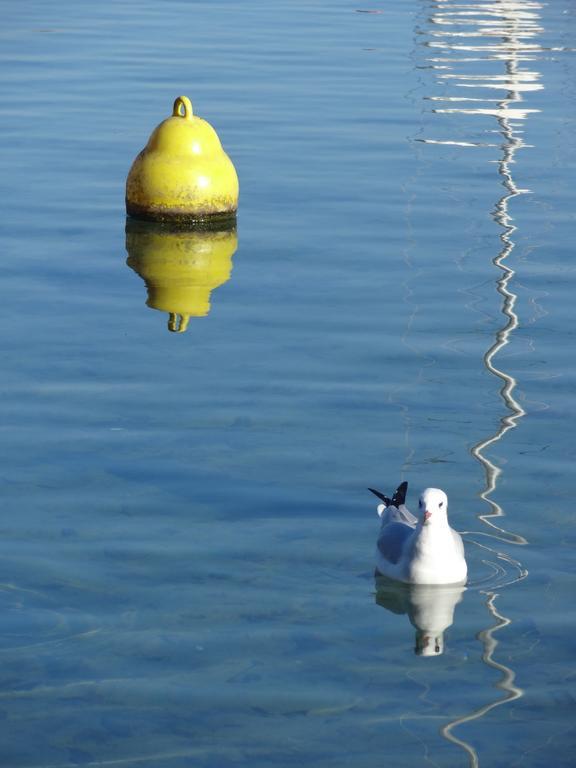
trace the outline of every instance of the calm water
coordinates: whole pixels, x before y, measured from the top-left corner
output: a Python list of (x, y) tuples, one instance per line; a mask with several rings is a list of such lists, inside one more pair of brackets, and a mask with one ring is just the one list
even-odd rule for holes
[[(251, 767), (573, 766), (575, 739), (574, 375), (576, 14), (572, 0), (468, 0), (258, 2), (29, 1), (4, 6), (0, 51), (2, 399), (0, 581), (0, 763), (8, 768), (88, 766)], [(210, 311), (179, 334), (167, 332), (168, 306), (149, 308), (142, 253), (173, 254), (171, 238), (136, 240), (125, 234), (124, 181), (132, 160), (181, 92), (216, 127), (238, 170), (242, 190), (236, 243), (232, 234), (210, 272), (190, 278), (212, 290)], [(471, 582), (464, 594), (441, 601), (376, 590), (372, 562), (378, 523), (368, 484), (388, 491), (407, 478), (411, 502), (426, 484), (447, 489), (453, 526), (465, 532)], [(413, 654), (419, 621), (450, 622), (441, 655), (429, 659)]]

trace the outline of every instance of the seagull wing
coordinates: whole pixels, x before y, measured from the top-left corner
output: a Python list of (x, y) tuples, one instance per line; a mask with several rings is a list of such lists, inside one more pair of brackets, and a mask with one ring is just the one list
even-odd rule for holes
[(385, 560), (392, 564), (396, 564), (401, 558), (405, 542), (413, 534), (413, 528), (401, 522), (391, 522), (383, 527), (377, 543), (378, 550)]
[(397, 521), (402, 522), (414, 528), (418, 522), (418, 518), (412, 514), (403, 503), (398, 509), (398, 513), (394, 516)]

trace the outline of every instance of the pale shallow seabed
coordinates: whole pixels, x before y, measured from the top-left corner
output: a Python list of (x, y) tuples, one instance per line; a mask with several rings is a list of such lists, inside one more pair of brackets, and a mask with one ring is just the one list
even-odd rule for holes
[[(575, 741), (574, 419), (576, 274), (574, 269), (576, 12), (571, 1), (326, 2), (37, 2), (6, 5), (0, 34), (1, 340), (0, 764), (14, 768), (88, 765), (221, 768), (229, 766), (552, 766), (572, 767)], [(123, 184), (131, 161), (181, 92), (216, 127), (242, 181), (237, 248), (229, 281), (213, 290), (211, 311), (181, 334), (168, 333), (165, 314), (146, 307), (146, 285), (126, 264)], [(368, 484), (388, 492), (407, 478), (413, 505), (419, 488), (437, 484), (449, 493), (452, 524), (466, 535), (471, 583), (445, 636), (445, 653), (433, 659), (414, 656), (414, 629), (407, 619), (377, 605), (372, 568), (377, 519)]]

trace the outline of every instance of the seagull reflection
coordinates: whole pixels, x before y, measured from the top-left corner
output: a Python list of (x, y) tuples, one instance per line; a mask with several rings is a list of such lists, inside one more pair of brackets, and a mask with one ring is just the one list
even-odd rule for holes
[(406, 614), (416, 631), (415, 638), (415, 654), (421, 656), (438, 656), (444, 652), (444, 632), (453, 624), (455, 607), (462, 599), (465, 587), (461, 585), (413, 585), (397, 582), (377, 574), (375, 577), (376, 603), (395, 614)]

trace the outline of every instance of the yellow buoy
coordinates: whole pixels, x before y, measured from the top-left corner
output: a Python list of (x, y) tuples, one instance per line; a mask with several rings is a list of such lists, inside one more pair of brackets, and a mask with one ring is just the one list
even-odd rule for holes
[(145, 282), (148, 293), (147, 305), (151, 308), (169, 313), (168, 327), (170, 331), (182, 333), (186, 330), (190, 317), (201, 317), (207, 315), (210, 309), (210, 295), (212, 290), (228, 281), (232, 268), (232, 257), (237, 248), (237, 236), (235, 227), (223, 230), (195, 231), (174, 228), (170, 225), (137, 221), (128, 219), (126, 226), (126, 249), (128, 253), (127, 263)]
[(218, 226), (221, 222), (234, 217), (237, 209), (239, 188), (237, 175), (231, 160), (225, 152), (215, 131), (209, 123), (193, 114), (192, 104), (186, 96), (178, 96), (174, 103), (172, 115), (157, 126), (151, 135), (147, 144), (134, 161), (128, 175), (126, 185), (126, 208), (129, 216), (155, 221), (171, 221), (193, 225), (197, 222), (211, 222)]

